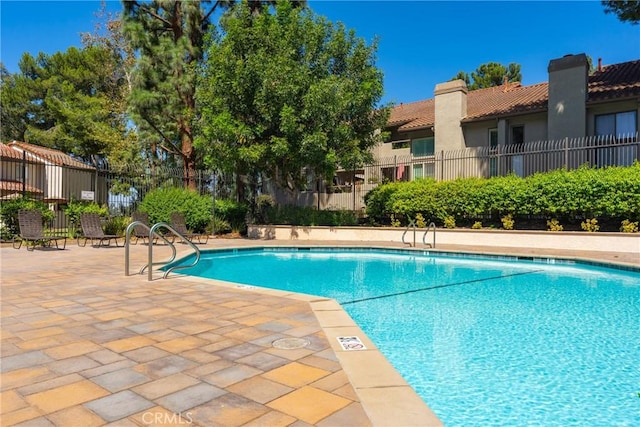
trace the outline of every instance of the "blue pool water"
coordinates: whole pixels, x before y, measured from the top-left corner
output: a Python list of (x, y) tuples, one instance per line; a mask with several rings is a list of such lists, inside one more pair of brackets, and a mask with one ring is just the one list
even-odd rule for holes
[(336, 299), (447, 426), (640, 426), (640, 273), (580, 264), (529, 261), (371, 250), (263, 249), (204, 253), (199, 265), (181, 273), (258, 286), (324, 296)]

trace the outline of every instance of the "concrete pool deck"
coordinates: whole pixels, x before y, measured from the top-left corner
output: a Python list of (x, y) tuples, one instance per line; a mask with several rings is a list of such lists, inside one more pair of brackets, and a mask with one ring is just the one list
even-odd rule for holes
[[(32, 252), (4, 247), (0, 249), (1, 308), (0, 419), (1, 426), (111, 426), (172, 425), (223, 426), (367, 426), (441, 425), (439, 421), (336, 302), (325, 298), (248, 288), (216, 281), (174, 275), (149, 282), (146, 275), (124, 276), (124, 248), (82, 248), (70, 243), (65, 251), (38, 249)], [(535, 251), (500, 248), (439, 246), (438, 250), (567, 257), (640, 266), (637, 255), (591, 251)], [(255, 246), (405, 246), (386, 242), (353, 242), (214, 239), (199, 248)], [(347, 352), (339, 346), (336, 336), (360, 336), (368, 350)], [(131, 247), (131, 269), (136, 272), (146, 261), (147, 245), (135, 245)], [(276, 340), (302, 338), (306, 346), (298, 348), (277, 348), (273, 344)], [(163, 247), (155, 251), (160, 260), (170, 252)]]

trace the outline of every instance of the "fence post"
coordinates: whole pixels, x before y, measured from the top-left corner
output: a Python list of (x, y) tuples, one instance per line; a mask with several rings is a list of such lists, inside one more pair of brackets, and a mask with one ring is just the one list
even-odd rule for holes
[(397, 155), (394, 155), (394, 160), (393, 177), (393, 182), (396, 182), (397, 178)]
[(441, 150), (441, 168), (440, 181), (444, 181), (444, 150)]
[(569, 168), (569, 149), (568, 144), (569, 146), (569, 141), (568, 137), (565, 137), (564, 140), (564, 167), (567, 171)]
[(215, 212), (216, 190), (216, 185), (217, 185), (215, 172), (212, 172), (212, 201), (213, 199), (212, 206), (212, 224), (211, 233), (212, 237), (215, 237)]
[(26, 196), (26, 150), (23, 149), (22, 154), (22, 197), (25, 198)]
[(356, 194), (355, 175), (355, 169), (353, 169), (352, 172), (352, 179), (351, 186), (352, 184), (353, 202), (353, 211), (357, 210), (356, 209)]

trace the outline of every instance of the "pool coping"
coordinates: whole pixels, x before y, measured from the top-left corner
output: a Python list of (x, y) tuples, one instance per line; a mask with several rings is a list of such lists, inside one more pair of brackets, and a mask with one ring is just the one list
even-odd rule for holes
[[(445, 426), (442, 422), (415, 391), (398, 372), (338, 302), (333, 299), (309, 294), (298, 293), (193, 276), (176, 273), (177, 279), (211, 284), (225, 288), (240, 290), (301, 301), (308, 303), (349, 381), (357, 394), (361, 404), (373, 426), (386, 426), (395, 425), (423, 427), (438, 427)], [(340, 346), (337, 338), (346, 336), (359, 338), (366, 348), (361, 350), (346, 350)]]
[[(405, 380), (351, 317), (336, 300), (322, 296), (286, 291), (175, 273), (182, 278), (239, 290), (243, 290), (307, 302), (312, 310), (358, 397), (373, 426), (386, 426), (393, 425), (435, 427), (444, 425), (428, 405)], [(559, 260), (560, 264), (605, 267), (626, 271), (640, 272), (640, 266), (623, 262), (605, 261), (576, 257), (511, 254), (423, 248), (397, 248), (381, 246), (355, 245), (341, 245), (337, 246), (304, 244), (271, 246), (267, 245), (245, 246), (206, 249), (205, 252), (226, 253), (266, 250), (272, 252), (288, 250), (303, 251), (313, 248), (320, 250), (334, 250), (375, 251), (430, 255), (456, 256), (469, 259), (518, 260), (542, 262), (553, 264)], [(339, 344), (338, 337), (358, 337), (366, 348), (359, 350), (347, 350)]]

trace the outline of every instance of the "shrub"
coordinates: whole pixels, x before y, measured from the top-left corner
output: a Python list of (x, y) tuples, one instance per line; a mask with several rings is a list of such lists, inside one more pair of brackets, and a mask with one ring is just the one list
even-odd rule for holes
[(366, 212), (374, 223), (389, 223), (391, 214), (413, 217), (418, 213), (441, 222), (450, 217), (463, 222), (481, 215), (489, 215), (492, 220), (511, 214), (511, 220), (517, 216), (539, 216), (571, 221), (578, 217), (588, 218), (603, 217), (610, 219), (620, 219), (627, 218), (631, 221), (640, 220), (640, 161), (630, 167), (591, 168), (586, 166), (570, 171), (562, 169), (521, 178), (514, 175), (485, 179), (469, 178), (440, 182), (429, 179), (379, 185), (365, 196)]
[(277, 205), (267, 210), (266, 219), (265, 224), (281, 224), (301, 226), (352, 226), (358, 224), (358, 218), (355, 212), (344, 210), (320, 210), (310, 207), (306, 207), (286, 205)]
[(389, 217), (388, 215), (391, 211), (390, 198), (400, 187), (400, 183), (390, 183), (388, 184), (380, 185), (369, 192), (365, 195), (364, 199), (366, 206), (366, 213), (374, 223), (386, 223)]
[(248, 206), (245, 204), (239, 203), (235, 201), (226, 199), (216, 199), (215, 204), (215, 216), (228, 223), (231, 228), (238, 231), (243, 232), (246, 230), (246, 219), (248, 210)]
[(600, 227), (596, 218), (591, 218), (593, 219), (586, 219), (581, 223), (581, 227), (584, 231), (591, 232), (597, 232), (600, 228)]
[(626, 233), (634, 233), (638, 232), (638, 222), (631, 222), (630, 220), (624, 219), (621, 224), (620, 231)]
[(259, 224), (266, 224), (268, 213), (270, 209), (274, 208), (275, 204), (274, 198), (270, 195), (266, 194), (261, 194), (256, 199), (256, 209), (255, 214), (254, 221)]
[(417, 213), (415, 217), (415, 223), (418, 228), (425, 228), (427, 225), (426, 221), (424, 217), (421, 213)]
[(42, 211), (43, 220), (45, 223), (51, 221), (55, 218), (55, 213), (49, 209), (47, 205), (37, 200), (27, 198), (19, 197), (14, 199), (4, 200), (0, 204), (0, 218), (4, 226), (2, 234), (2, 239), (10, 239), (19, 234), (18, 212), (21, 210), (29, 210), (36, 209)]
[(216, 234), (224, 234), (229, 233), (232, 229), (230, 223), (225, 220), (217, 216), (214, 217), (213, 225), (214, 229), (213, 232)]
[(559, 222), (558, 220), (554, 218), (555, 219), (549, 220), (547, 222), (547, 226), (549, 231), (563, 231), (564, 228), (563, 227)]
[(475, 222), (474, 222), (471, 228), (474, 229), (482, 229), (482, 223), (481, 221), (477, 221)]
[(511, 213), (507, 215), (502, 217), (501, 220), (504, 229), (507, 230), (513, 230), (514, 228), (515, 222)]
[(117, 216), (112, 218), (105, 224), (104, 229), (105, 234), (120, 236), (124, 236), (127, 227), (131, 221), (130, 217), (121, 216)]
[[(69, 226), (68, 227), (68, 231), (69, 237), (74, 238), (78, 235), (80, 226), (80, 216), (85, 213), (94, 213), (106, 218), (109, 213), (107, 206), (102, 206), (102, 207), (94, 202), (71, 200), (63, 209), (67, 218)], [(115, 233), (106, 233), (110, 235)]]
[(393, 213), (391, 216), (391, 226), (394, 227), (400, 227), (401, 225), (401, 223), (399, 219), (396, 219), (395, 215)]
[(452, 216), (450, 216), (444, 219), (444, 227), (450, 229), (452, 229), (456, 227), (456, 225), (455, 218)]
[(170, 223), (171, 215), (172, 212), (181, 212), (184, 216), (186, 225), (188, 229), (196, 233), (203, 233), (210, 226), (212, 219), (212, 209), (213, 205), (210, 197), (200, 195), (195, 191), (179, 188), (160, 188), (148, 192), (141, 203), (139, 209), (149, 215), (149, 219), (151, 224), (162, 222)]

